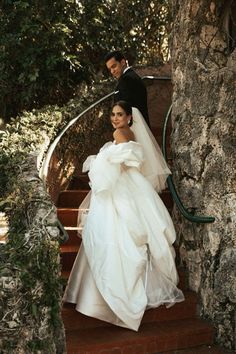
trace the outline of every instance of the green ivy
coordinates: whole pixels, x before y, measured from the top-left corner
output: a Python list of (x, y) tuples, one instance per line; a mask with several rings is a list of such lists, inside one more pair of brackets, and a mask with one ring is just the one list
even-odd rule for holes
[[(0, 269), (0, 281), (5, 277), (9, 278), (15, 284), (13, 288), (1, 288), (1, 294), (0, 325), (0, 331), (2, 335), (0, 342), (1, 353), (17, 353), (20, 347), (26, 353), (51, 353), (56, 352), (55, 341), (60, 341), (54, 333), (59, 333), (62, 326), (60, 311), (63, 284), (60, 277), (59, 250), (59, 239), (52, 239), (46, 230), (44, 220), (35, 217), (37, 211), (36, 204), (41, 208), (52, 206), (51, 200), (46, 194), (41, 196), (34, 193), (42, 183), (36, 175), (33, 180), (26, 183), (23, 174), (32, 167), (29, 163), (29, 155), (39, 150), (47, 136), (51, 142), (68, 122), (96, 100), (111, 91), (111, 82), (102, 82), (90, 88), (86, 86), (81, 87), (79, 95), (62, 107), (54, 106), (47, 106), (39, 110), (34, 110), (30, 112), (25, 112), (6, 125), (6, 131), (1, 134), (0, 147), (0, 210), (6, 213), (9, 224), (8, 241), (4, 247), (1, 246)], [(45, 322), (46, 332), (40, 333), (39, 324)], [(32, 331), (32, 336), (27, 339), (27, 332)]]

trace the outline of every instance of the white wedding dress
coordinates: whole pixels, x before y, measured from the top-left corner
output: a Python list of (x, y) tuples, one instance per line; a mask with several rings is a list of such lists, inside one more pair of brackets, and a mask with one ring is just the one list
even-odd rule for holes
[[(151, 166), (147, 164), (146, 147), (142, 146), (138, 141), (117, 144), (111, 142), (104, 145), (96, 156), (90, 156), (86, 161), (84, 166), (89, 172), (91, 191), (82, 204), (78, 222), (82, 223), (85, 216), (83, 210), (89, 207), (82, 233), (82, 244), (75, 261), (64, 296), (64, 302), (76, 303), (76, 310), (84, 314), (127, 328), (138, 330), (141, 320), (146, 309), (164, 304), (168, 306), (184, 300), (183, 292), (177, 288), (178, 277), (175, 265), (175, 253), (172, 245), (175, 240), (175, 232), (171, 218), (165, 206), (153, 187), (160, 190), (164, 187), (163, 182), (170, 172), (158, 151), (157, 167), (154, 160)], [(134, 117), (141, 120), (139, 110), (134, 110)], [(152, 171), (159, 167), (162, 172), (154, 176)]]

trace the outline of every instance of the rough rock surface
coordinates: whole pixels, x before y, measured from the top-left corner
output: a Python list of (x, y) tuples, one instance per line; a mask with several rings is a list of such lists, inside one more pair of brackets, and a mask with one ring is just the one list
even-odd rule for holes
[(184, 205), (189, 208), (196, 208), (195, 214), (214, 216), (216, 221), (211, 224), (193, 224), (185, 220), (175, 209), (175, 215), (182, 262), (186, 265), (189, 271), (189, 283), (191, 288), (200, 294), (202, 314), (205, 318), (209, 318), (216, 328), (216, 340), (227, 348), (235, 348), (236, 256), (236, 171), (235, 166), (236, 144), (236, 131), (235, 127), (236, 113), (236, 51), (231, 42), (232, 36), (230, 22), (232, 17), (233, 5), (232, 1), (183, 0), (185, 1), (173, 0), (173, 13), (175, 18), (172, 38), (173, 82), (173, 99), (172, 122), (173, 126), (172, 143), (172, 148), (174, 160), (174, 180)]
[[(21, 185), (25, 188), (19, 192), (22, 199), (26, 198), (27, 202), (24, 206), (25, 217), (22, 221), (10, 219), (9, 229), (13, 230), (14, 224), (19, 225), (26, 224), (22, 230), (15, 229), (7, 235), (7, 243), (0, 243), (0, 316), (1, 320), (0, 329), (0, 353), (5, 354), (20, 354), (29, 354), (34, 352), (48, 354), (56, 353), (61, 354), (66, 353), (65, 342), (65, 333), (60, 311), (62, 291), (60, 275), (59, 243), (63, 241), (64, 236), (58, 225), (56, 210), (49, 197), (42, 182), (38, 176), (36, 156), (30, 154), (21, 166), (21, 173), (18, 181), (20, 190)], [(23, 191), (30, 191), (30, 193), (24, 195)], [(4, 228), (9, 226), (4, 222)]]

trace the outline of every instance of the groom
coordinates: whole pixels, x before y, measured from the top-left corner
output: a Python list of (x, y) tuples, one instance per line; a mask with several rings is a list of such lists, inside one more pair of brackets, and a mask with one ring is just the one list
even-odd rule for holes
[(120, 51), (114, 51), (107, 54), (105, 58), (106, 67), (110, 72), (114, 78), (118, 80), (116, 88), (115, 101), (124, 100), (130, 103), (134, 107), (138, 108), (142, 114), (148, 125), (150, 126), (148, 114), (147, 101), (147, 93), (146, 88), (142, 80), (138, 74), (128, 65), (127, 61), (124, 56)]

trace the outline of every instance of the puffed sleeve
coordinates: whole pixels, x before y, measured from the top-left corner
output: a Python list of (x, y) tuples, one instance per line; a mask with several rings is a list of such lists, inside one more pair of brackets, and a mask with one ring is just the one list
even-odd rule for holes
[(91, 188), (94, 193), (100, 193), (105, 191), (109, 191), (114, 188), (117, 182), (122, 171), (121, 165), (123, 164), (130, 167), (135, 167), (140, 169), (143, 162), (143, 154), (141, 146), (137, 143), (133, 142), (126, 142), (128, 143), (114, 144), (110, 145), (106, 148), (102, 148), (98, 154), (94, 157), (93, 155), (86, 164), (90, 166), (89, 172), (89, 176)]

